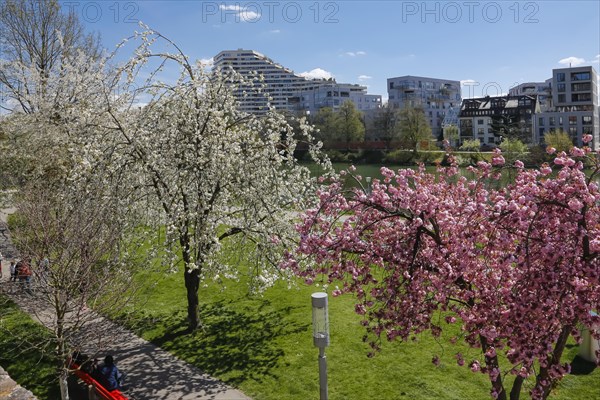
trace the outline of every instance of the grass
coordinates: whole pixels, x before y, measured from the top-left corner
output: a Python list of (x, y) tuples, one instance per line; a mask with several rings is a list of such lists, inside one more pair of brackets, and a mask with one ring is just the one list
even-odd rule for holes
[[(201, 317), (205, 328), (193, 334), (186, 333), (185, 296), (181, 274), (161, 276), (148, 273), (143, 279), (159, 282), (147, 290), (143, 310), (136, 312), (138, 334), (207, 372), (240, 389), (256, 400), (295, 399), (301, 400), (319, 397), (317, 350), (312, 344), (310, 294), (318, 289), (302, 285), (288, 289), (286, 284), (280, 283), (268, 290), (262, 297), (250, 296), (244, 282), (225, 281), (227, 287), (214, 283), (201, 290)], [(382, 350), (373, 358), (366, 357), (369, 349), (361, 340), (365, 330), (359, 324), (359, 318), (353, 311), (353, 298), (349, 296), (330, 298), (330, 316), (331, 346), (327, 349), (329, 393), (330, 399), (488, 399), (489, 389), (487, 376), (473, 373), (466, 367), (457, 367), (454, 355), (461, 351), (467, 360), (481, 358), (477, 350), (449, 343), (447, 335), (439, 344), (428, 334), (419, 335), (417, 341), (406, 343), (382, 343)], [(575, 357), (579, 349), (572, 342), (565, 353), (564, 362), (574, 362), (574, 374), (566, 377), (554, 392), (554, 399), (600, 399), (600, 369)], [(443, 363), (436, 368), (431, 361), (433, 355), (440, 355)], [(446, 335), (458, 333), (450, 331)]]
[(39, 324), (32, 320), (30, 316), (19, 309), (17, 305), (0, 294), (0, 365), (7, 371), (11, 378), (30, 391), (39, 399), (60, 399), (60, 392), (56, 375), (56, 368), (57, 362), (52, 353), (53, 349), (46, 346), (50, 342), (51, 336), (49, 332)]

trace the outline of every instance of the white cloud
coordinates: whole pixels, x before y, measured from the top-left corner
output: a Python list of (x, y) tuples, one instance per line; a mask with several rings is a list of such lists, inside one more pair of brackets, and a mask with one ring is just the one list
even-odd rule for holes
[(585, 59), (572, 56), (570, 57), (564, 58), (558, 61), (558, 63), (564, 65), (569, 66), (576, 67), (582, 64), (586, 63)]
[(331, 74), (331, 73), (320, 68), (316, 68), (310, 71), (300, 73), (299, 75), (304, 77), (308, 79), (327, 79), (335, 77)]
[(358, 78), (359, 81), (363, 81), (367, 80), (372, 79), (372, 77), (367, 75), (362, 75), (358, 76)]
[(252, 10), (248, 7), (243, 7), (238, 4), (234, 5), (225, 5), (221, 4), (219, 7), (220, 10), (225, 11), (234, 11), (233, 15), (235, 15), (236, 19), (240, 19), (245, 22), (256, 22), (260, 19), (261, 15), (259, 12)]
[(200, 59), (199, 62), (205, 71), (209, 71), (213, 66), (214, 64), (214, 60), (211, 56), (211, 58), (208, 58)]
[(200, 63), (205, 66), (213, 66), (214, 62), (214, 60), (211, 56), (211, 58), (199, 59)]
[(600, 63), (600, 54), (599, 54), (595, 56), (594, 60), (590, 61), (593, 63)]
[(345, 55), (353, 57), (358, 56), (362, 56), (366, 55), (366, 52), (362, 51), (358, 51), (354, 52), (346, 52), (344, 53)]
[(275, 30), (270, 30), (269, 33), (273, 34), (277, 34), (281, 33), (281, 30), (279, 29), (273, 29)]

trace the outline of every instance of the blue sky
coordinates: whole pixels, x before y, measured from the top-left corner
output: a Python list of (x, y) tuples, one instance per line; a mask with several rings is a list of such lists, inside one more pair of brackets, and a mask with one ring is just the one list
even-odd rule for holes
[(414, 75), (473, 82), (473, 86), (463, 87), (463, 97), (502, 94), (516, 84), (529, 81), (542, 81), (551, 77), (553, 68), (592, 64), (598, 72), (600, 57), (600, 2), (596, 0), (584, 1), (300, 1), (200, 1), (196, 0), (154, 1), (64, 1), (62, 7), (74, 9), (89, 30), (100, 32), (105, 47), (112, 48), (124, 37), (139, 29), (136, 22), (140, 20), (174, 41), (193, 59), (209, 59), (222, 50), (242, 48), (256, 50), (298, 73), (309, 72), (333, 75), (338, 82), (367, 84), (370, 93), (380, 94), (387, 98), (386, 78), (404, 75)]

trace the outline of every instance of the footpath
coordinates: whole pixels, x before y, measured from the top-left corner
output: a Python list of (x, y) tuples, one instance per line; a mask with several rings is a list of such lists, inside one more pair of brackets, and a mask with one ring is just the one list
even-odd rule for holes
[[(99, 316), (94, 322), (83, 329), (82, 336), (91, 335), (100, 326), (111, 331), (111, 339), (101, 348), (83, 347), (83, 353), (96, 354), (101, 358), (107, 354), (112, 354), (119, 369), (127, 374), (125, 387), (123, 391), (128, 398), (134, 400), (250, 400), (250, 398), (241, 392), (206, 374), (197, 368), (185, 362), (118, 325)], [(6, 210), (0, 210), (0, 251), (4, 257), (2, 264), (3, 273), (2, 284), (6, 284), (9, 276), (9, 260), (18, 257), (18, 252), (11, 243), (6, 223)], [(53, 326), (52, 313), (32, 309), (35, 305), (31, 295), (20, 294), (12, 296), (14, 301), (22, 308), (46, 326)]]

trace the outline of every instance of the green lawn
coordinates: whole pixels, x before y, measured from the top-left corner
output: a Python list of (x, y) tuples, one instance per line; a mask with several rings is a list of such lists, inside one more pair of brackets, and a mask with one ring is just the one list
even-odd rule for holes
[(32, 392), (41, 400), (60, 399), (60, 393), (56, 376), (56, 362), (53, 353), (53, 348), (49, 345), (50, 333), (40, 325), (32, 320), (29, 315), (23, 312), (12, 302), (0, 294), (0, 364), (16, 382)]
[[(185, 305), (182, 278), (179, 274), (163, 275), (148, 273), (140, 279), (157, 284), (148, 285), (143, 296), (144, 300), (133, 312), (136, 317), (137, 330), (141, 335), (205, 371), (239, 388), (256, 400), (269, 399), (318, 399), (318, 350), (312, 344), (310, 295), (317, 288), (301, 285), (289, 289), (283, 282), (268, 290), (262, 297), (250, 296), (244, 283), (225, 281), (226, 286), (214, 283), (202, 289), (202, 317), (205, 328), (192, 335), (186, 334)], [(468, 368), (456, 366), (454, 354), (460, 350), (468, 360), (479, 356), (477, 351), (443, 341), (437, 343), (427, 334), (421, 335), (416, 343), (383, 343), (381, 352), (371, 359), (366, 356), (369, 349), (360, 339), (364, 333), (353, 310), (353, 299), (349, 295), (330, 299), (331, 346), (327, 349), (330, 399), (488, 399), (488, 382), (485, 375), (471, 373)], [(48, 333), (6, 299), (0, 299), (0, 363), (16, 381), (32, 391), (41, 400), (54, 400), (59, 398), (54, 372), (54, 361), (49, 348), (42, 350), (29, 345), (48, 339)], [(579, 348), (570, 342), (563, 360), (568, 363), (574, 360), (573, 374), (566, 377), (555, 391), (553, 398), (577, 400), (600, 399), (600, 369), (575, 357)], [(441, 355), (442, 364), (436, 368), (431, 362), (432, 355)]]
[[(318, 399), (318, 349), (312, 345), (310, 295), (318, 288), (301, 285), (290, 289), (282, 283), (268, 290), (263, 297), (250, 296), (244, 283), (225, 281), (226, 287), (215, 283), (201, 289), (203, 330), (191, 335), (185, 333), (185, 299), (182, 278), (179, 274), (164, 276), (149, 274), (144, 278), (150, 281), (159, 280), (157, 284), (149, 287), (144, 297), (143, 312), (136, 312), (139, 333), (144, 337), (213, 375), (239, 388), (256, 400), (271, 399)], [(359, 318), (353, 311), (353, 298), (348, 295), (330, 299), (331, 346), (327, 350), (330, 399), (487, 399), (489, 388), (487, 376), (472, 373), (468, 368), (456, 366), (454, 355), (461, 350), (467, 361), (479, 355), (477, 351), (446, 342), (436, 343), (429, 334), (421, 335), (415, 343), (383, 343), (381, 352), (373, 358), (367, 358), (368, 346), (360, 341), (365, 331), (358, 324)], [(576, 375), (567, 376), (555, 391), (555, 399), (600, 399), (600, 370), (587, 363), (577, 360), (574, 368)], [(571, 362), (577, 353), (577, 347), (570, 344), (563, 360)], [(441, 356), (442, 364), (436, 368), (430, 361), (435, 353)]]

